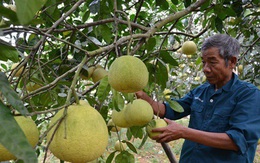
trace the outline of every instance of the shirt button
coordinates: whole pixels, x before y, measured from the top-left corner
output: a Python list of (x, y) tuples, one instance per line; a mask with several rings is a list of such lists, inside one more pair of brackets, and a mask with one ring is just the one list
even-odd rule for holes
[(211, 104), (213, 101), (213, 99), (210, 99)]

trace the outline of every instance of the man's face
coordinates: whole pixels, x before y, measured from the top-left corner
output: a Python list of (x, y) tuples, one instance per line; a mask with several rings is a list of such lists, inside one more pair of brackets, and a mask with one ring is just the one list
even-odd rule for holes
[(202, 56), (203, 67), (203, 71), (207, 79), (210, 84), (214, 84), (216, 89), (218, 89), (225, 85), (232, 77), (232, 73), (233, 67), (234, 66), (236, 65), (230, 60), (228, 61), (228, 65), (226, 65), (224, 58), (223, 58), (220, 56), (218, 48), (213, 47), (203, 51)]

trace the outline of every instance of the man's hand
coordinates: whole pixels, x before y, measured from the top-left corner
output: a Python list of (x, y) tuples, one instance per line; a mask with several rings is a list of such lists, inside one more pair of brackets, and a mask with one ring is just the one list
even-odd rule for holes
[(166, 142), (166, 143), (168, 142), (182, 138), (182, 134), (186, 127), (183, 126), (175, 122), (165, 118), (164, 119), (168, 124), (168, 126), (160, 128), (153, 129), (152, 132), (161, 132), (161, 134), (153, 138), (155, 140), (159, 143)]

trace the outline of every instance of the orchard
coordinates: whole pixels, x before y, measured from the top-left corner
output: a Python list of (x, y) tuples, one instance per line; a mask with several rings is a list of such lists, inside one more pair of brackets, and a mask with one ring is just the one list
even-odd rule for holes
[[(32, 163), (45, 162), (50, 155), (63, 162), (107, 162), (130, 163), (139, 161), (137, 156), (142, 153), (142, 146), (149, 141), (151, 133), (147, 129), (157, 117), (152, 115), (151, 107), (143, 103), (136, 104), (135, 91), (143, 90), (149, 94), (158, 101), (170, 101), (170, 98), (180, 98), (190, 90), (201, 84), (206, 80), (203, 74), (200, 50), (201, 45), (205, 38), (217, 33), (225, 33), (239, 40), (241, 49), (236, 71), (240, 79), (248, 81), (260, 87), (260, 0), (223, 0), (219, 1), (207, 0), (79, 0), (2, 0), (0, 7), (0, 88), (1, 95), (0, 108), (0, 154), (5, 152), (11, 155), (10, 159), (0, 161), (6, 161)], [(31, 143), (20, 124), (16, 120), (18, 116), (30, 118), (38, 128), (37, 143)], [(169, 102), (177, 111), (182, 112), (182, 108), (174, 102)], [(107, 146), (112, 139), (118, 143)], [(165, 144), (160, 147), (167, 152), (173, 152), (166, 149)], [(137, 147), (134, 140), (140, 140), (141, 144)], [(152, 127), (158, 127), (154, 121)], [(141, 108), (148, 109), (143, 112)], [(65, 153), (61, 148), (66, 148)], [(84, 151), (94, 151), (93, 153)]]

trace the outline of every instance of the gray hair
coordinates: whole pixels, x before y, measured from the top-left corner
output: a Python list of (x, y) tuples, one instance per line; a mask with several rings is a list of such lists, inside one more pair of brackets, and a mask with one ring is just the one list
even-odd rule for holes
[(226, 63), (227, 66), (228, 64), (228, 60), (229, 60), (231, 56), (236, 56), (234, 57), (238, 58), (240, 51), (240, 46), (239, 41), (226, 34), (217, 34), (215, 35), (210, 37), (206, 39), (202, 45), (201, 50), (202, 52), (212, 47), (214, 47), (218, 48), (219, 52), (219, 53), (224, 59)]

